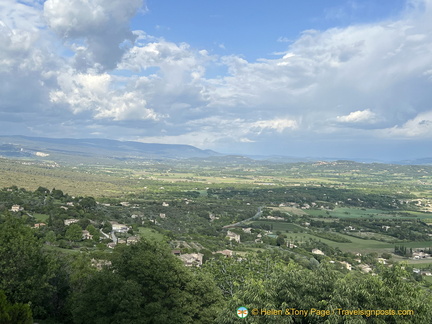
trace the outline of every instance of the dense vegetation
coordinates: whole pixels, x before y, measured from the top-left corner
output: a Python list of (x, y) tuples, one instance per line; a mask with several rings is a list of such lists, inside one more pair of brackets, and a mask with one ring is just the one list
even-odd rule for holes
[[(166, 245), (144, 240), (134, 245), (118, 247), (109, 255), (102, 256), (112, 261), (99, 270), (92, 266), (88, 254), (65, 255), (47, 251), (31, 229), (18, 219), (8, 216), (3, 218), (0, 227), (1, 290), (7, 297), (7, 302), (20, 306), (28, 304), (35, 318), (53, 320), (58, 323), (211, 323), (215, 322), (228, 323), (236, 321), (234, 309), (241, 305), (251, 308), (283, 309), (287, 308), (306, 309), (316, 308), (329, 310), (346, 309), (412, 309), (415, 314), (408, 317), (380, 316), (375, 317), (387, 323), (398, 323), (403, 319), (418, 323), (426, 323), (432, 316), (432, 298), (430, 292), (422, 287), (402, 266), (378, 267), (377, 276), (347, 273), (325, 262), (280, 251), (260, 253), (240, 261), (235, 258), (217, 258), (207, 262), (202, 269), (187, 269), (170, 252)], [(277, 321), (288, 323), (296, 322), (319, 323), (327, 319), (335, 323), (344, 323), (351, 318), (356, 318), (358, 323), (366, 322), (366, 317), (333, 315), (325, 317), (313, 314), (307, 317), (295, 316), (285, 316)], [(272, 321), (270, 317), (250, 317), (250, 323)], [(7, 303), (0, 293), (0, 306)]]
[[(250, 315), (242, 321), (248, 323), (275, 322), (282, 323), (428, 323), (432, 318), (432, 301), (429, 278), (421, 275), (412, 258), (420, 247), (423, 255), (432, 252), (428, 184), (428, 167), (388, 167), (411, 178), (393, 190), (384, 183), (394, 181), (378, 175), (385, 172), (382, 166), (368, 165), (369, 174), (362, 165), (341, 162), (339, 166), (304, 164), (266, 166), (270, 175), (265, 175), (265, 167), (256, 165), (256, 179), (252, 180), (246, 166), (226, 166), (223, 172), (212, 166), (197, 167), (195, 171), (175, 169), (163, 164), (149, 165), (145, 168), (112, 169), (112, 176), (107, 176), (107, 167), (81, 167), (77, 169), (7, 162), (2, 167), (8, 169), (0, 178), (9, 185), (0, 191), (0, 323), (64, 323), (237, 323), (236, 308), (287, 310), (321, 310), (312, 314)], [(185, 267), (172, 250), (182, 254), (199, 253), (204, 257), (202, 267)], [(410, 310), (406, 315), (350, 315), (340, 310)], [(333, 176), (300, 184), (291, 182), (306, 174), (305, 169)], [(115, 222), (126, 224), (128, 230), (115, 235), (118, 244), (112, 249), (107, 246), (115, 240), (108, 236)], [(17, 186), (7, 179), (12, 173), (21, 179), (44, 179), (40, 186), (33, 187), (24, 182)], [(360, 187), (357, 180), (367, 175), (381, 180), (382, 191), (371, 185)], [(349, 172), (357, 174), (353, 181), (342, 184), (340, 176)], [(113, 189), (115, 194), (98, 193), (101, 184)], [(72, 195), (58, 183), (59, 178), (75, 190)], [(239, 236), (240, 242), (227, 239), (227, 230)], [(419, 179), (426, 183), (412, 190), (412, 185)], [(141, 238), (135, 244), (125, 244), (136, 236)], [(228, 249), (234, 255), (227, 257), (220, 252)], [(290, 174), (290, 180), (277, 175)]]

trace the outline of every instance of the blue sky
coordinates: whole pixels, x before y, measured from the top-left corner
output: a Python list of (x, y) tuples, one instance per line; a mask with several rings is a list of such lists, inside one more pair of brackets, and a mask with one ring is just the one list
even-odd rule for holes
[(96, 137), (147, 142), (189, 144), (205, 149), (234, 154), (305, 156), (314, 157), (365, 158), (386, 161), (431, 156), (432, 122), (432, 0), (349, 0), (263, 1), (130, 0), (0, 0), (0, 134), (82, 138)]
[(155, 0), (147, 2), (147, 12), (136, 16), (132, 21), (132, 27), (144, 30), (152, 35), (165, 38), (175, 42), (186, 42), (196, 48), (204, 48), (214, 53), (222, 55), (232, 54), (241, 55), (249, 60), (255, 60), (261, 58), (274, 58), (274, 53), (285, 51), (288, 44), (298, 39), (303, 31), (311, 29), (323, 30), (334, 27), (347, 26), (354, 23), (366, 23), (379, 21), (398, 16), (405, 6), (406, 2), (401, 0), (361, 1), (347, 1), (343, 0), (329, 1), (318, 0), (300, 1), (273, 0), (269, 2), (241, 0), (201, 1), (192, 0), (180, 1)]

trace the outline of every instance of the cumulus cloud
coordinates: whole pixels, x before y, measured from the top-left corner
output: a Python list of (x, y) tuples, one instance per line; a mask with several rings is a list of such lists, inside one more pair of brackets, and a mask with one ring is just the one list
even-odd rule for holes
[(360, 110), (352, 112), (347, 115), (343, 116), (337, 116), (336, 118), (338, 122), (345, 123), (372, 123), (376, 121), (376, 114), (375, 114), (368, 109), (364, 110)]
[(328, 139), (330, 144), (335, 138), (347, 138), (348, 134), (361, 135), (362, 139), (402, 137), (413, 139), (429, 136), (431, 117), (430, 113), (432, 69), (432, 1), (409, 1), (406, 10), (396, 19), (329, 29), (321, 31), (308, 30), (286, 44), (286, 49), (275, 58), (250, 61), (239, 55), (217, 56), (206, 50), (152, 36), (141, 30), (130, 31), (129, 24), (131, 19), (143, 5), (143, 0), (70, 0), (24, 1), (0, 0), (0, 119), (22, 124), (24, 113), (41, 118), (28, 118), (32, 133), (63, 122), (70, 135), (81, 136), (87, 134), (164, 142), (196, 144), (201, 147), (223, 148), (228, 143), (240, 143), (271, 148), (273, 142), (299, 139), (313, 141)]
[(417, 116), (409, 120), (401, 126), (397, 125), (391, 128), (385, 129), (380, 132), (380, 134), (386, 136), (391, 137), (395, 136), (398, 138), (432, 138), (432, 111), (428, 111), (417, 115)]
[(123, 89), (117, 89), (113, 88), (113, 77), (108, 74), (71, 74), (67, 73), (62, 75), (58, 78), (60, 90), (50, 92), (51, 102), (59, 104), (66, 104), (72, 109), (73, 113), (77, 114), (87, 110), (91, 112), (95, 118), (110, 118), (116, 121), (138, 119), (144, 120), (149, 119), (157, 120), (160, 116), (151, 109), (146, 107), (147, 103), (140, 92), (136, 91), (126, 91)]
[(163, 40), (143, 44), (139, 43), (128, 51), (119, 67), (120, 69), (131, 70), (140, 72), (153, 67), (157, 67), (163, 77), (175, 87), (179, 86), (183, 83), (201, 79), (204, 75), (206, 62), (213, 60), (206, 50), (192, 50), (189, 45), (185, 43), (177, 44)]
[(103, 69), (111, 69), (115, 68), (125, 51), (125, 47), (120, 46), (126, 42), (133, 43), (136, 37), (129, 29), (129, 21), (143, 5), (143, 0), (47, 0), (44, 4), (44, 14), (50, 28), (58, 34), (63, 39), (70, 42), (71, 48), (76, 54), (76, 66), (82, 69), (90, 67), (99, 67)]
[[(59, 67), (59, 60), (52, 55), (49, 49), (52, 40), (43, 30), (44, 23), (38, 5), (30, 6), (25, 3), (8, 0), (0, 0), (0, 106), (1, 120), (6, 121), (21, 122), (36, 110), (44, 110), (49, 112), (49, 89), (55, 82), (56, 74), (55, 70)], [(18, 112), (22, 116), (17, 116)]]

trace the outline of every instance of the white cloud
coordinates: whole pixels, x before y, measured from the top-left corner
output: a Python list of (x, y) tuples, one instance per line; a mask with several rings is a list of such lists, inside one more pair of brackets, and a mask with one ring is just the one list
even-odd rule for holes
[[(71, 42), (71, 48), (76, 50), (76, 65), (81, 68), (98, 67), (105, 69), (113, 69), (120, 60), (125, 50), (120, 45), (126, 41), (133, 42), (136, 37), (129, 29), (129, 21), (143, 5), (143, 0), (47, 0), (44, 4), (44, 14), (50, 28), (58, 34), (63, 39)], [(84, 44), (81, 43), (84, 38)], [(75, 46), (79, 44), (84, 46)]]
[(259, 132), (261, 132), (266, 129), (275, 130), (280, 133), (284, 131), (286, 129), (296, 129), (298, 128), (298, 124), (295, 120), (287, 119), (272, 119), (274, 120), (269, 120), (259, 121), (252, 123), (251, 124), (251, 129), (255, 129)]
[(239, 142), (244, 143), (254, 143), (255, 141), (245, 137), (243, 137), (239, 139)]
[(189, 45), (185, 43), (178, 44), (161, 40), (144, 44), (139, 44), (128, 51), (119, 67), (121, 69), (132, 70), (138, 72), (145, 70), (152, 67), (158, 67), (166, 79), (175, 83), (183, 82), (185, 74), (189, 82), (191, 77), (194, 79), (202, 78), (205, 70), (204, 64), (212, 59), (206, 50), (195, 51), (191, 49)]
[(409, 120), (401, 126), (395, 126), (391, 128), (385, 129), (379, 133), (384, 136), (391, 137), (395, 136), (399, 138), (432, 138), (432, 111), (427, 111), (429, 112), (422, 113), (413, 118)]
[(60, 66), (59, 59), (50, 52), (53, 40), (43, 28), (44, 24), (39, 6), (30, 6), (22, 2), (7, 0), (0, 0), (0, 112), (2, 121), (21, 122), (27, 118), (35, 120), (34, 115), (41, 115), (40, 110), (49, 114), (51, 110), (48, 97), (49, 89), (55, 83), (56, 71)]
[(106, 73), (102, 74), (65, 73), (58, 78), (60, 90), (50, 92), (50, 98), (53, 103), (60, 104), (67, 104), (75, 115), (89, 110), (95, 118), (110, 118), (115, 121), (130, 120), (157, 120), (160, 116), (151, 109), (147, 107), (147, 103), (142, 94), (138, 91), (128, 91), (124, 89), (115, 89), (115, 83), (112, 76)]
[(275, 119), (255, 121), (250, 121), (239, 118), (231, 119), (222, 116), (220, 117), (211, 117), (187, 122), (185, 126), (195, 134), (201, 132), (202, 134), (200, 141), (201, 145), (205, 142), (209, 146), (215, 148), (222, 143), (253, 143), (258, 141), (264, 137), (271, 138), (274, 134), (283, 135), (284, 132), (288, 130), (293, 131), (299, 127), (297, 121), (289, 119)]
[(352, 112), (347, 115), (343, 116), (337, 116), (336, 118), (338, 122), (345, 123), (374, 123), (376, 120), (376, 114), (375, 114), (368, 109), (360, 111), (360, 110)]
[(210, 50), (192, 48), (188, 43), (176, 43), (149, 35), (143, 30), (130, 31), (129, 21), (142, 6), (142, 0), (70, 0), (24, 1), (0, 0), (0, 99), (0, 118), (3, 124), (8, 120), (18, 123), (26, 118), (24, 112), (32, 115), (27, 120), (35, 132), (67, 120), (67, 129), (81, 137), (92, 124), (100, 126), (95, 133), (108, 137), (126, 136), (178, 143), (182, 141), (202, 147), (209, 145), (216, 149), (230, 143), (259, 144), (298, 138), (306, 140), (345, 138), (350, 134), (361, 134), (362, 138), (405, 137), (413, 139), (430, 135), (430, 116), (432, 60), (432, 1), (410, 1), (411, 7), (397, 19), (318, 31), (314, 30), (304, 31), (299, 38), (286, 44), (286, 50), (278, 54), (275, 59), (259, 59), (251, 62), (237, 55), (215, 56)]
[(291, 42), (291, 40), (286, 37), (280, 36), (277, 40), (277, 42), (286, 43)]

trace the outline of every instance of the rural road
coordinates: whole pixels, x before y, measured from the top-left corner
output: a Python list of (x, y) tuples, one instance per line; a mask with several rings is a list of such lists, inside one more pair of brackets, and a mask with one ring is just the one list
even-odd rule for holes
[(256, 219), (260, 217), (262, 213), (262, 208), (264, 207), (259, 207), (257, 212), (254, 216), (239, 222), (232, 224), (224, 226), (223, 225), (224, 230), (225, 228), (229, 228), (236, 227), (242, 224), (243, 223), (247, 222), (251, 220)]

